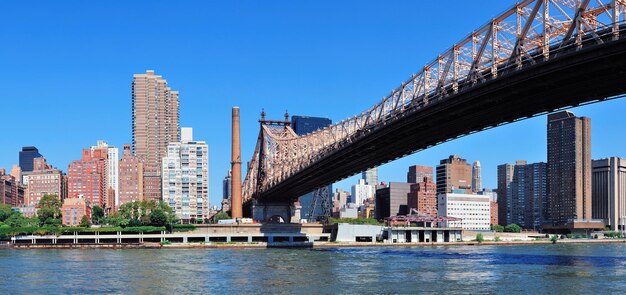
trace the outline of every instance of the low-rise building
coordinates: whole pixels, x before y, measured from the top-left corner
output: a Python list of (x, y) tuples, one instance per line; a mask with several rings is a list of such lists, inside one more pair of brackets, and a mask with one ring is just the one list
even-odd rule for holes
[(83, 216), (87, 216), (88, 220), (91, 220), (91, 207), (88, 200), (86, 200), (84, 196), (79, 196), (75, 198), (65, 198), (62, 208), (62, 224), (65, 226), (76, 226), (80, 225)]
[(458, 218), (462, 219), (462, 228), (465, 230), (490, 230), (491, 212), (490, 208), (491, 206), (489, 196), (466, 194), (447, 193), (438, 195), (438, 215), (440, 216)]

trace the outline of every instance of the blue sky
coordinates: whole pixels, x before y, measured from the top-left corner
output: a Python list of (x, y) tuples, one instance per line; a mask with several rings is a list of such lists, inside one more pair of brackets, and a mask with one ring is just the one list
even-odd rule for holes
[[(479, 5), (474, 1), (239, 1), (231, 3), (204, 1), (0, 1), (0, 111), (3, 127), (0, 143), (0, 166), (8, 169), (18, 161), (18, 152), (22, 146), (35, 145), (50, 163), (64, 170), (71, 161), (80, 157), (82, 150), (103, 139), (118, 147), (131, 142), (131, 75), (152, 69), (165, 77), (172, 88), (180, 91), (181, 127), (194, 127), (194, 138), (207, 141), (210, 151), (210, 198), (214, 205), (221, 200), (221, 182), (230, 165), (230, 110), (235, 104), (241, 107), (243, 161), (250, 159), (256, 142), (259, 113), (263, 107), (270, 118), (281, 118), (286, 109), (293, 115), (324, 116), (339, 121), (367, 109), (455, 42), (512, 5), (515, 1), (481, 0)], [(459, 154), (470, 161), (481, 160), (484, 186), (496, 187), (496, 165), (521, 159), (533, 162), (546, 160), (546, 120), (544, 116), (493, 129), (452, 141), (382, 166), (379, 172), (381, 181), (405, 181), (407, 166), (414, 164), (434, 165), (451, 154)], [(626, 109), (626, 100), (621, 99), (574, 109), (576, 115), (592, 117), (592, 157), (624, 156), (624, 121), (621, 115)], [(356, 181), (354, 176), (335, 185), (347, 190)]]

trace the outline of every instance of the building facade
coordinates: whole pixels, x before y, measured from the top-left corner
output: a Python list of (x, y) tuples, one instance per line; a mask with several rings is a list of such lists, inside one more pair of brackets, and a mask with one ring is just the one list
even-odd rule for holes
[(0, 169), (0, 203), (8, 205), (12, 207), (22, 206), (24, 202), (24, 187), (20, 183), (14, 176), (6, 174), (6, 172), (4, 169)]
[(592, 219), (602, 219), (610, 229), (616, 231), (621, 231), (626, 230), (626, 159), (614, 157), (592, 161), (593, 172), (592, 179)]
[(465, 230), (490, 230), (491, 218), (490, 207), (491, 209), (490, 199), (488, 196), (465, 194), (460, 194), (448, 193), (438, 195), (438, 215), (440, 216), (460, 218), (462, 219), (462, 228)]
[(420, 215), (437, 216), (437, 203), (436, 184), (432, 182), (432, 178), (428, 176), (424, 176), (421, 182), (418, 182), (410, 185), (410, 191), (407, 195), (407, 200), (408, 214), (412, 214), (412, 209), (415, 209)]
[(98, 206), (104, 209), (106, 204), (105, 195), (105, 167), (107, 160), (107, 155), (106, 151), (100, 150), (94, 150), (93, 152), (89, 149), (83, 149), (81, 160), (73, 160), (68, 167), (68, 198), (76, 198), (82, 195), (91, 206)]
[(388, 217), (400, 215), (405, 215), (408, 213), (407, 202), (407, 195), (410, 191), (410, 183), (392, 182), (384, 185), (380, 185), (377, 189), (375, 201), (375, 219), (382, 219)]
[(33, 171), (33, 161), (35, 158), (42, 157), (37, 148), (33, 146), (27, 146), (22, 148), (22, 151), (19, 152), (19, 165), (21, 168), (22, 172), (29, 172)]
[(407, 183), (414, 183), (423, 182), (425, 178), (429, 178), (431, 182), (435, 181), (434, 175), (433, 171), (434, 171), (432, 166), (431, 166), (414, 165), (409, 167), (407, 174)]
[(549, 183), (547, 203), (544, 214), (546, 227), (555, 230), (568, 230), (588, 228), (603, 228), (592, 219), (591, 176), (592, 172), (591, 157), (591, 123), (590, 118), (582, 117), (576, 117), (572, 112), (564, 111), (548, 115), (547, 138), (548, 172)]
[(365, 200), (372, 199), (375, 197), (375, 186), (366, 184), (365, 179), (359, 179), (359, 183), (352, 186), (351, 189), (351, 193), (350, 198), (351, 202), (359, 206), (363, 205)]
[[(499, 166), (498, 180), (499, 186), (498, 195), (498, 199), (499, 210), (506, 210), (506, 220), (498, 219), (502, 225), (517, 224), (524, 228), (537, 230), (541, 228), (543, 223), (543, 213), (547, 200), (547, 164), (543, 162), (528, 164), (523, 160), (517, 160), (515, 165), (505, 164)], [(501, 213), (499, 217), (503, 217)]]
[(468, 193), (472, 193), (472, 166), (468, 164), (466, 160), (457, 155), (452, 155), (447, 159), (441, 160), (436, 169), (437, 194), (442, 194), (449, 193), (453, 190)]
[(477, 192), (482, 191), (482, 182), (481, 169), (480, 162), (478, 161), (474, 161), (472, 167), (472, 188), (473, 192)]
[[(328, 126), (332, 124), (332, 120), (328, 118), (295, 115), (291, 117), (291, 127), (297, 135), (305, 135), (307, 134)], [(314, 193), (310, 192), (300, 197), (299, 200), (301, 207), (301, 219), (314, 220), (321, 216), (323, 212), (322, 205), (319, 201), (315, 204), (315, 208), (311, 208), (313, 205)], [(332, 185), (327, 186), (328, 196), (328, 203), (332, 205)], [(312, 216), (309, 216), (309, 212), (313, 212)]]
[(348, 192), (342, 189), (339, 188), (338, 187), (333, 195), (333, 208), (332, 213), (334, 217), (339, 217), (339, 215), (340, 209), (344, 208), (349, 202), (350, 196), (351, 198), (350, 192)]
[(161, 165), (169, 143), (180, 141), (179, 111), (179, 93), (170, 89), (167, 82), (162, 76), (156, 75), (151, 69), (144, 74), (135, 74), (132, 83), (132, 132), (133, 138), (132, 145), (134, 154), (142, 160), (144, 168), (144, 182), (143, 187), (145, 200), (160, 200), (162, 195), (161, 175), (162, 169)]
[(62, 224), (65, 226), (80, 226), (83, 216), (87, 216), (87, 220), (91, 221), (91, 207), (88, 201), (82, 196), (71, 198), (66, 198), (63, 203), (62, 208)]
[(126, 143), (123, 147), (122, 157), (119, 162), (118, 184), (118, 201), (116, 204), (117, 208), (126, 203), (143, 200), (144, 193), (143, 190), (143, 163), (140, 158), (132, 154), (130, 145)]
[(497, 190), (498, 198), (498, 218), (499, 224), (505, 226), (511, 223), (511, 215), (510, 208), (512, 208), (512, 185), (515, 165), (508, 164), (504, 164), (497, 167), (497, 180), (498, 186)]
[(184, 128), (186, 136), (182, 138), (180, 142), (171, 142), (168, 146), (167, 151), (167, 155), (163, 160), (162, 168), (163, 184), (163, 201), (169, 204), (179, 218), (184, 222), (191, 222), (195, 223), (198, 220), (207, 220), (209, 217), (209, 212), (210, 206), (209, 201), (208, 166), (208, 145), (203, 141), (194, 141), (191, 132), (191, 128)]
[(107, 207), (107, 212), (113, 210), (118, 207), (119, 199), (118, 193), (119, 189), (119, 150), (113, 146), (109, 146), (105, 141), (99, 140), (96, 146), (91, 147), (92, 154), (95, 150), (100, 149), (104, 151), (102, 152), (107, 154), (107, 160), (105, 163), (105, 196)]
[(60, 170), (48, 164), (43, 156), (34, 160), (35, 166), (34, 164), (35, 169), (23, 177), (28, 184), (25, 191), (25, 195), (24, 206), (38, 206), (40, 199), (45, 195), (57, 195), (61, 201), (67, 197), (67, 176)]

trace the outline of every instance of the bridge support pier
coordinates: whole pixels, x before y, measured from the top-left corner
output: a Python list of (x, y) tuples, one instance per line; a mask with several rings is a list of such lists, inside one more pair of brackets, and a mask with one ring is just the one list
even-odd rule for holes
[(300, 213), (301, 207), (299, 202), (262, 202), (254, 200), (252, 206), (252, 211), (253, 219), (263, 222), (279, 222), (278, 219), (282, 219), (282, 222), (287, 223), (300, 223)]

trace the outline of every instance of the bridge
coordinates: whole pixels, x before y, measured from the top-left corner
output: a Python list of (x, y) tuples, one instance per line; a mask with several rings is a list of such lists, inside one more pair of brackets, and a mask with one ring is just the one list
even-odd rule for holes
[(254, 215), (255, 219), (263, 220), (277, 214), (287, 219), (294, 214), (294, 203), (298, 197), (359, 172), (459, 137), (497, 126), (583, 104), (605, 100), (626, 93), (626, 43), (625, 0), (526, 0), (516, 4), (449, 48), (369, 109), (358, 115), (303, 136), (297, 136), (289, 126), (278, 121), (261, 121), (261, 128), (254, 153), (248, 165), (245, 179), (242, 185), (242, 198), (245, 215)]

